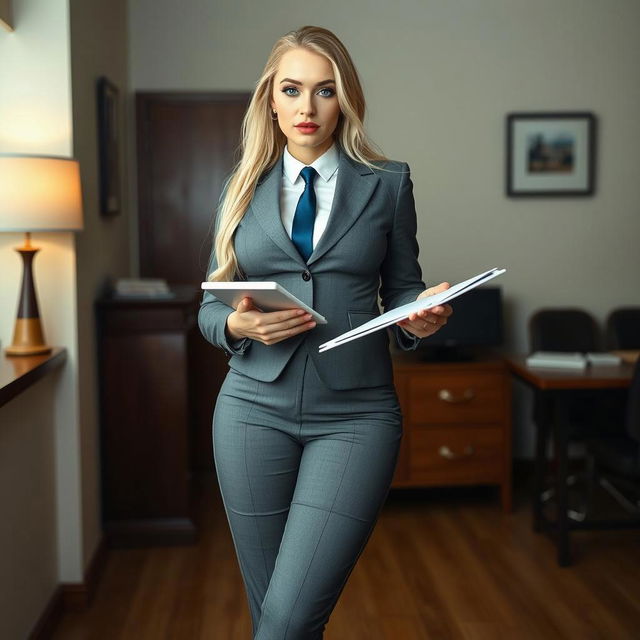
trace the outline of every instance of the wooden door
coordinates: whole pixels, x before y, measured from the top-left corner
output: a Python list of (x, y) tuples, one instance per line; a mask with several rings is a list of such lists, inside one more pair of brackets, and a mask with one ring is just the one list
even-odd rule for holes
[[(214, 213), (225, 181), (238, 158), (241, 124), (251, 94), (205, 93), (172, 93), (142, 92), (136, 94), (139, 245), (141, 277), (163, 278), (173, 285), (191, 285), (196, 292), (204, 278), (211, 250)], [(211, 469), (213, 465), (211, 438), (211, 417), (217, 393), (227, 370), (227, 361), (224, 353), (208, 344), (196, 330), (189, 344), (190, 376), (189, 391), (192, 410), (191, 459), (192, 469)]]
[(140, 276), (165, 278), (171, 284), (201, 283), (210, 253), (213, 215), (224, 183), (234, 164), (239, 143), (241, 122), (249, 99), (249, 94), (196, 94), (138, 93), (137, 99)]

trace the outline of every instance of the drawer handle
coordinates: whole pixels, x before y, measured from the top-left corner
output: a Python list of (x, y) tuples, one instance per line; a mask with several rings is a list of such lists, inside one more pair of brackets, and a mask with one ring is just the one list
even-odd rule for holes
[(444, 445), (439, 448), (439, 455), (449, 460), (458, 459), (471, 456), (474, 454), (474, 449), (472, 445), (468, 445), (464, 448), (463, 453), (458, 454), (453, 452), (448, 446)]
[(458, 396), (454, 395), (450, 390), (446, 389), (442, 389), (438, 391), (438, 397), (439, 399), (452, 404), (458, 404), (465, 403), (469, 402), (474, 399), (475, 393), (473, 389), (467, 388), (462, 395)]

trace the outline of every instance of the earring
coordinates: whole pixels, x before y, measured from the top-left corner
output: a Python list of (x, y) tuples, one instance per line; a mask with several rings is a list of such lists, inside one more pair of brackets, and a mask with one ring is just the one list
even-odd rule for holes
[(278, 113), (274, 110), (272, 110), (272, 112), (271, 119), (275, 121), (276, 120), (278, 119), (277, 114)]

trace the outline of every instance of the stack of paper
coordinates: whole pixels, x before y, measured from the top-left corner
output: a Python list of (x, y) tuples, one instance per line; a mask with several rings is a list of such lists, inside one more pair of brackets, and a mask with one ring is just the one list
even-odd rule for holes
[(533, 367), (584, 369), (588, 366), (618, 366), (621, 362), (621, 358), (614, 354), (609, 353), (595, 352), (582, 353), (576, 352), (558, 352), (538, 351), (529, 356), (526, 361), (527, 365)]
[(616, 366), (622, 363), (622, 359), (617, 355), (612, 353), (604, 352), (590, 352), (586, 354), (586, 358), (589, 364), (593, 366)]
[(558, 352), (538, 351), (527, 357), (526, 362), (527, 366), (534, 367), (558, 368), (581, 369), (585, 369), (587, 365), (587, 360), (584, 354), (577, 352)]
[(142, 278), (121, 278), (116, 281), (115, 288), (115, 295), (122, 297), (127, 297), (162, 298), (174, 296), (164, 279)]
[(440, 293), (417, 300), (387, 312), (368, 322), (333, 339), (319, 346), (320, 353), (354, 340), (386, 327), (399, 321), (408, 318), (410, 314), (441, 305), (494, 278), (504, 273), (505, 269), (493, 268), (458, 284)]

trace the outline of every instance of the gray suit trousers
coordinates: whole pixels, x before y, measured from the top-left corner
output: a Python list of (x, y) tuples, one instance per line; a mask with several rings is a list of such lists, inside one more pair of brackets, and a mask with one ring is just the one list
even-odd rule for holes
[(230, 369), (217, 399), (213, 422), (214, 459), (224, 505), (249, 602), (255, 640), (309, 640), (321, 638), (332, 610), (371, 534), (389, 490), (402, 438), (401, 414), (393, 385), (335, 391), (323, 385), (306, 350), (299, 347), (281, 375), (273, 382), (261, 382)]

